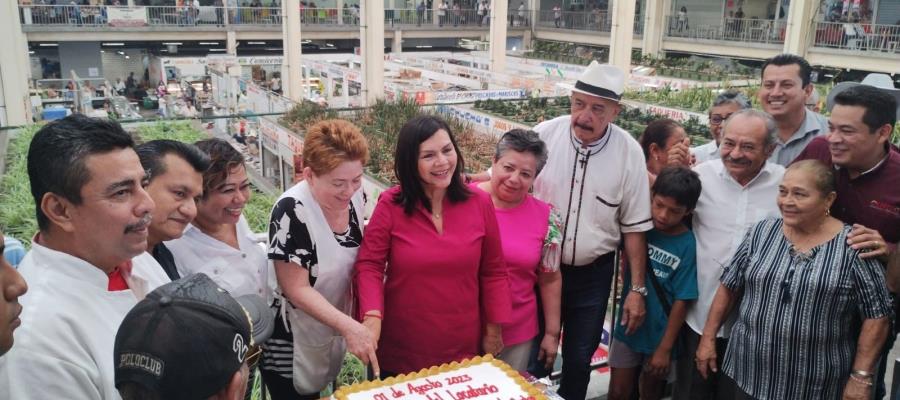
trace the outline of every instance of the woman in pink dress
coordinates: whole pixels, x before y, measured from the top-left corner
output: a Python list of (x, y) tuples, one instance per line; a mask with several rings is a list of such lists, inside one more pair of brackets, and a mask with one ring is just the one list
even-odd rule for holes
[(449, 126), (436, 116), (419, 116), (408, 121), (400, 130), (395, 156), (395, 174), (401, 184), (382, 193), (367, 227), (355, 266), (355, 279), (362, 321), (378, 339), (377, 357), (383, 376), (410, 372), (487, 353), (498, 354), (503, 347), (500, 324), (508, 322), (510, 314), (510, 290), (494, 208), (489, 195), (479, 191), (473, 192), (462, 182), (463, 161)]
[[(547, 160), (547, 148), (536, 132), (519, 129), (514, 129), (504, 134), (498, 142), (493, 164), (491, 168), (491, 180), (474, 185), (491, 196), (502, 239), (502, 245), (508, 270), (512, 300), (512, 312), (510, 322), (502, 326), (504, 349), (498, 357), (518, 370), (523, 371), (527, 368), (533, 344), (538, 344), (538, 358), (548, 369), (552, 367), (558, 350), (560, 332), (561, 276), (559, 269), (560, 257), (560, 218), (556, 211), (548, 204), (533, 197), (529, 192), (534, 181)], [(538, 303), (535, 291), (536, 285), (540, 294), (540, 303), (544, 318), (544, 334), (538, 339)]]

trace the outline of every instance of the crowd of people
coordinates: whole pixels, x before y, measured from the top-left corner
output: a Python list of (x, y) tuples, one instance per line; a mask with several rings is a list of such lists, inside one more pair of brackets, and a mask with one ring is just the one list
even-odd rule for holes
[[(18, 268), (0, 267), (0, 397), (19, 399), (73, 398), (96, 399), (240, 399), (247, 395), (247, 379), (257, 368), (272, 399), (315, 399), (337, 376), (347, 351), (369, 366), (370, 378), (384, 378), (487, 353), (537, 377), (547, 376), (561, 352), (563, 373), (557, 393), (565, 399), (585, 399), (593, 354), (601, 342), (616, 270), (621, 269), (623, 287), (611, 333), (609, 399), (660, 399), (669, 381), (675, 399), (882, 399), (886, 355), (895, 339), (893, 294), (900, 286), (896, 245), (900, 238), (900, 153), (889, 141), (898, 116), (900, 92), (890, 85), (840, 84), (827, 97), (828, 119), (805, 106), (813, 91), (807, 61), (785, 53), (764, 62), (756, 110), (741, 92), (723, 91), (708, 108), (712, 142), (692, 149), (684, 127), (669, 118), (651, 122), (637, 141), (616, 124), (626, 77), (617, 67), (592, 63), (573, 86), (570, 114), (501, 135), (488, 173), (469, 175), (452, 128), (437, 115), (417, 115), (399, 130), (393, 159), (397, 185), (367, 200), (361, 186), (370, 151), (359, 128), (344, 120), (322, 120), (306, 130), (301, 182), (284, 192), (272, 208), (266, 247), (259, 246), (242, 213), (252, 193), (243, 156), (223, 139), (209, 139), (190, 144), (161, 139), (137, 145), (117, 123), (75, 115), (47, 124), (36, 133), (28, 153), (28, 170), (39, 228)], [(376, 202), (370, 219), (364, 220), (368, 201)]]

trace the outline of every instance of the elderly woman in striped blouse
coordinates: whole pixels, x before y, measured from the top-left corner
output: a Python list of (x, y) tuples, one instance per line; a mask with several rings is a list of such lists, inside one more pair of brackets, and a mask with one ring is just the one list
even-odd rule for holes
[(724, 373), (736, 383), (736, 391), (730, 399), (870, 399), (876, 363), (890, 326), (891, 305), (882, 265), (872, 259), (860, 259), (859, 252), (846, 244), (851, 227), (830, 216), (829, 209), (836, 196), (832, 171), (817, 160), (796, 162), (788, 168), (781, 183), (777, 202), (783, 217), (761, 221), (749, 230), (729, 263), (725, 267), (696, 355), (698, 369), (704, 377), (709, 369), (718, 370), (714, 338), (732, 306), (741, 300), (723, 365)]

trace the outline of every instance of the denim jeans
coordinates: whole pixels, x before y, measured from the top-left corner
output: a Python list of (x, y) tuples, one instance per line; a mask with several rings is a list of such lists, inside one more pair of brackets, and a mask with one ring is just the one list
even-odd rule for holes
[(600, 345), (614, 267), (612, 256), (602, 256), (594, 263), (584, 266), (562, 266), (562, 297), (561, 320), (563, 333), (562, 348), (562, 376), (558, 394), (566, 400), (581, 400), (585, 399), (591, 371), (590, 364), (592, 356)]

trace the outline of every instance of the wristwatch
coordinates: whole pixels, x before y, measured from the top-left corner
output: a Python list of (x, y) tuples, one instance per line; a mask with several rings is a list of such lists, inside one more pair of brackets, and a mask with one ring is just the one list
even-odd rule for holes
[(632, 286), (630, 290), (633, 292), (636, 292), (640, 294), (645, 297), (648, 295), (648, 291), (647, 287), (643, 286)]

